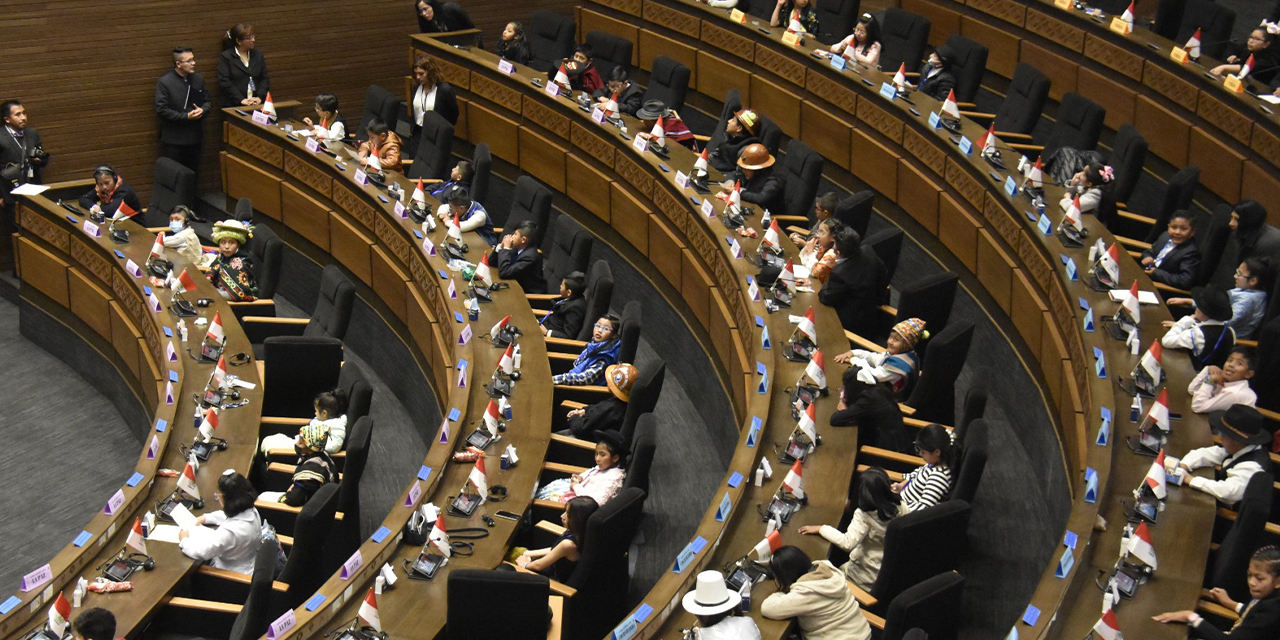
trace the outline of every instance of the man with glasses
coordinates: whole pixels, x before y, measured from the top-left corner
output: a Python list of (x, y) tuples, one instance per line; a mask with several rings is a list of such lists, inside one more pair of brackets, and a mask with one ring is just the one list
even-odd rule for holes
[(191, 47), (178, 47), (173, 50), (174, 67), (157, 80), (155, 91), (155, 107), (160, 120), (160, 155), (174, 160), (198, 173), (203, 133), (202, 119), (211, 106), (203, 78), (195, 69), (195, 57)]

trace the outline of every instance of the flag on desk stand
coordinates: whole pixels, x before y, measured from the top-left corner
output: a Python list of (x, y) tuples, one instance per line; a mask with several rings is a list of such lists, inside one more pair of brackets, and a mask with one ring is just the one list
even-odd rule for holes
[(1162, 376), (1162, 354), (1163, 348), (1159, 339), (1155, 339), (1147, 351), (1140, 360), (1139, 366), (1150, 378), (1154, 384), (1159, 384)]
[(1119, 251), (1116, 244), (1112, 244), (1098, 259), (1098, 263), (1112, 283), (1118, 282), (1120, 275), (1120, 269), (1118, 261), (1119, 257)]
[(225, 387), (227, 383), (226, 379), (227, 373), (225, 357), (220, 357), (211, 375), (210, 382), (210, 386), (215, 389), (221, 389)]
[(950, 90), (941, 108), (941, 112), (945, 115), (958, 121), (961, 117), (954, 90)]
[(693, 168), (696, 171), (700, 171), (705, 174), (708, 170), (708, 150), (705, 146), (702, 151), (694, 163)]
[(1122, 14), (1121, 19), (1128, 24), (1129, 33), (1133, 31), (1135, 20), (1135, 2), (1131, 0), (1130, 4)]
[(783, 487), (797, 498), (804, 499), (805, 496), (803, 488), (802, 471), (802, 464), (800, 460), (796, 460), (792, 467), (788, 472), (783, 481)]
[(1200, 53), (1202, 34), (1202, 30), (1198, 27), (1193, 35), (1185, 42), (1184, 48), (1188, 53), (1189, 58), (1194, 59), (1192, 60), (1200, 58)]
[(569, 86), (570, 82), (565, 66), (561, 64), (558, 69), (553, 81), (557, 84), (565, 86)]
[(741, 188), (740, 181), (735, 181), (734, 186), (728, 197), (728, 204), (736, 210), (741, 208)]
[(446, 557), (451, 557), (451, 542), (447, 530), (443, 512), (441, 512), (438, 516), (434, 525), (429, 533), (428, 540), (435, 545), (438, 550)]
[(481, 259), (475, 268), (473, 281), (477, 280), (484, 284), (487, 284), (492, 282), (488, 256), (488, 252), (484, 253), (481, 258)]
[[(1136, 325), (1140, 323), (1139, 285), (1136, 278), (1130, 289), (1124, 295), (1121, 301), (1121, 308), (1131, 316), (1133, 324)], [(1159, 382), (1158, 377), (1154, 381)]]
[(797, 18), (793, 17), (788, 24), (787, 31), (798, 34), (803, 34), (807, 32), (802, 24)]
[(994, 123), (979, 139), (976, 146), (981, 149), (980, 153), (984, 156), (988, 156), (996, 152), (997, 137), (994, 128)]
[(505, 375), (510, 376), (514, 373), (514, 351), (515, 343), (510, 343), (507, 347), (500, 359), (497, 367), (498, 371)]
[(177, 482), (177, 488), (189, 496), (194, 500), (200, 500), (200, 492), (196, 481), (194, 468), (190, 462), (188, 462), (179, 476)]
[(1082, 215), (1080, 205), (1080, 199), (1078, 194), (1075, 194), (1071, 203), (1067, 208), (1064, 214), (1063, 220), (1069, 226), (1079, 232), (1083, 232)]
[(769, 534), (756, 545), (753, 549), (761, 562), (765, 562), (769, 560), (774, 552), (782, 546), (781, 536), (780, 531), (775, 530)]
[(113, 217), (116, 218), (123, 218), (127, 217), (131, 218), (139, 214), (139, 212), (135, 210), (126, 203), (122, 201), (119, 205)]
[(226, 338), (223, 328), (220, 312), (215, 312), (215, 316), (209, 326), (206, 337), (207, 340), (218, 346), (225, 346)]
[(820, 349), (815, 348), (809, 362), (806, 366), (804, 373), (821, 389), (827, 389), (827, 380), (825, 374), (825, 358)]
[(378, 608), (377, 598), (373, 588), (371, 587), (362, 601), (358, 611), (358, 618), (363, 625), (373, 628), (377, 632), (381, 633), (382, 629)]
[(412, 202), (425, 207), (425, 190), (423, 181), (420, 177), (417, 181), (412, 197)]
[(158, 232), (150, 253), (150, 260), (164, 259), (165, 254), (164, 237), (163, 232)]
[(905, 63), (902, 63), (892, 79), (893, 84), (900, 89), (904, 87), (906, 82), (905, 69)]
[(1116, 616), (1114, 609), (1108, 609), (1093, 627), (1093, 633), (1098, 640), (1120, 640), (1121, 637)]
[(798, 421), (797, 426), (812, 442), (817, 443), (816, 430), (816, 403), (811, 402), (801, 415)]
[(1141, 522), (1136, 529), (1130, 538), (1128, 543), (1129, 549), (1129, 554), (1139, 559), (1153, 570), (1157, 568), (1157, 559), (1151, 541), (1151, 536), (1146, 522)]
[(273, 100), (269, 90), (262, 104), (261, 110), (266, 113), (273, 116), (277, 115)]
[(176, 292), (180, 288), (184, 291), (189, 292), (196, 289), (196, 283), (185, 267), (183, 270), (175, 280), (173, 288)]
[(469, 473), (468, 480), (482, 497), (487, 495), (488, 491), (487, 476), (484, 463), (484, 457), (478, 457), (473, 468)]
[(1170, 431), (1168, 400), (1168, 392), (1167, 388), (1163, 388), (1150, 408), (1146, 417), (1148, 421), (1166, 433)]
[(491, 337), (497, 337), (509, 324), (511, 316), (507, 315), (492, 326), (489, 333)]
[(219, 426), (220, 420), (217, 408), (210, 406), (205, 412), (198, 430), (204, 441), (207, 442), (211, 440), (214, 432)]
[(1143, 482), (1144, 486), (1148, 488), (1156, 498), (1163, 500), (1167, 497), (1167, 482), (1165, 466), (1165, 453), (1162, 448), (1146, 475)]
[(762, 242), (766, 243), (771, 248), (780, 248), (780, 243), (781, 231), (776, 221), (770, 221), (770, 224), (764, 233)]
[(454, 215), (452, 221), (447, 224), (446, 236), (448, 240), (459, 246), (465, 243), (464, 242), (461, 233), (459, 216)]
[(1039, 155), (1034, 164), (1027, 170), (1026, 177), (1026, 184), (1030, 184), (1034, 188), (1039, 189), (1043, 187), (1043, 166), (1042, 159)]
[(797, 330), (815, 344), (817, 343), (815, 317), (812, 305), (797, 322)]
[[(1237, 79), (1244, 80), (1249, 74), (1256, 64), (1254, 55), (1251, 53), (1245, 63), (1241, 66), (1240, 70), (1236, 75)], [(122, 202), (122, 207), (124, 206)]]
[(787, 290), (794, 294), (796, 290), (796, 284), (792, 259), (788, 258), (778, 277), (778, 281), (783, 283)]
[(499, 429), (501, 417), (496, 401), (491, 399), (488, 404), (483, 418), (483, 422), (489, 433), (495, 436), (499, 433)]
[(147, 554), (146, 541), (142, 529), (140, 518), (136, 518), (128, 534), (126, 541), (126, 545), (139, 553)]
[(606, 118), (611, 116), (618, 111), (619, 107), (617, 102), (618, 92), (614, 90), (605, 105), (603, 110)]
[(656, 121), (650, 132), (651, 140), (651, 144), (658, 147), (664, 147), (666, 143), (665, 140), (665, 129), (663, 117), (660, 115)]
[(61, 638), (64, 634), (70, 624), (70, 620), (72, 609), (70, 602), (63, 595), (60, 591), (48, 612), (49, 628), (57, 637)]

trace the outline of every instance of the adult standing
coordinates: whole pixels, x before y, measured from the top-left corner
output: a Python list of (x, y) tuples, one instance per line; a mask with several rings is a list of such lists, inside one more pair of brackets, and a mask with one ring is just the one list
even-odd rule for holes
[(48, 154), (42, 149), (39, 132), (28, 125), (28, 118), (23, 104), (17, 100), (8, 100), (0, 104), (0, 114), (4, 122), (4, 132), (0, 134), (0, 207), (11, 208), (12, 204), (9, 193), (12, 188), (25, 183), (39, 184), (41, 171), (48, 161)]
[(173, 50), (173, 68), (158, 79), (155, 88), (155, 110), (160, 119), (160, 156), (175, 160), (198, 174), (203, 134), (203, 117), (212, 106), (201, 74), (195, 71), (196, 65), (193, 50), (189, 47), (178, 47)]
[(239, 22), (225, 33), (224, 50), (220, 56), (218, 70), (220, 93), (220, 104), (224, 107), (242, 106), (254, 108), (261, 106), (263, 97), (271, 90), (264, 56), (256, 47), (256, 37), (252, 25)]
[(452, 125), (456, 125), (459, 115), (455, 89), (445, 81), (435, 61), (428, 56), (420, 55), (414, 60), (413, 71), (415, 85), (413, 89), (411, 108), (413, 121), (412, 132), (416, 138), (422, 126), (427, 111), (435, 111)]

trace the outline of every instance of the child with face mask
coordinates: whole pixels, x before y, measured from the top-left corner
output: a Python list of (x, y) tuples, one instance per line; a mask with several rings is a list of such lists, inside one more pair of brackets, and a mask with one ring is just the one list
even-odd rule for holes
[(194, 230), (190, 228), (189, 223), (192, 211), (184, 205), (178, 205), (169, 216), (169, 228), (164, 237), (163, 244), (168, 249), (175, 249), (178, 255), (193, 265), (198, 263), (202, 254), (200, 242)]

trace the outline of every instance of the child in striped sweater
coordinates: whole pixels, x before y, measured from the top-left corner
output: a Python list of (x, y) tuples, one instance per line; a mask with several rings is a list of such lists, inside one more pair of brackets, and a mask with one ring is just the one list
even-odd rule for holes
[(893, 491), (900, 495), (902, 514), (917, 511), (936, 505), (946, 499), (951, 489), (951, 469), (954, 459), (954, 451), (949, 432), (939, 424), (930, 424), (921, 430), (915, 442), (915, 448), (926, 464), (903, 476), (903, 480), (893, 485)]

